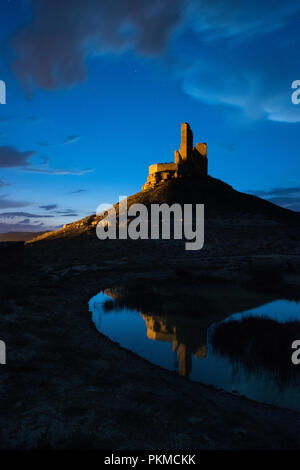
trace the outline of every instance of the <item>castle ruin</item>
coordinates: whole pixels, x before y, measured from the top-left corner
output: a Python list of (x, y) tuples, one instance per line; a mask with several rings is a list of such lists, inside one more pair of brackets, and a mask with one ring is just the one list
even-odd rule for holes
[(190, 177), (188, 176), (207, 177), (207, 143), (197, 143), (195, 147), (193, 147), (193, 133), (188, 123), (182, 123), (181, 128), (181, 142), (179, 150), (175, 150), (174, 155), (175, 163), (160, 163), (154, 164), (149, 167), (149, 175), (147, 181), (142, 188), (142, 192), (153, 188), (158, 184), (165, 181), (177, 178)]

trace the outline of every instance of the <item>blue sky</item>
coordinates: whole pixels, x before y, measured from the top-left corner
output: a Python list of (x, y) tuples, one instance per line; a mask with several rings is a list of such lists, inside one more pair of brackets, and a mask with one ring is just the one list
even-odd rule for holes
[(149, 165), (156, 162), (173, 161), (173, 150), (180, 146), (180, 122), (190, 122), (196, 142), (206, 141), (208, 145), (209, 173), (242, 191), (252, 192), (291, 209), (300, 210), (299, 149), (300, 106), (292, 103), (292, 82), (300, 78), (299, 35), (300, 1), (186, 0), (110, 0), (2, 0), (0, 7), (0, 80), (5, 80), (7, 93), (6, 104), (0, 106), (0, 232), (12, 230), (43, 230), (56, 227), (94, 212), (100, 203), (115, 203), (120, 195), (129, 195), (139, 191), (147, 176)]

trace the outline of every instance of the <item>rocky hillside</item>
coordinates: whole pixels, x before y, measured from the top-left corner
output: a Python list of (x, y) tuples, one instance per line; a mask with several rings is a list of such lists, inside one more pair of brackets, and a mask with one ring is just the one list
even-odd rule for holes
[[(291, 211), (278, 206), (270, 202), (255, 196), (239, 192), (220, 180), (210, 177), (201, 180), (190, 178), (180, 179), (163, 182), (153, 189), (147, 191), (136, 193), (128, 198), (128, 207), (137, 203), (143, 204), (148, 207), (153, 203), (166, 203), (170, 205), (174, 203), (178, 203), (183, 204), (188, 203), (205, 205), (205, 219), (219, 220), (222, 219), (234, 219), (243, 222), (255, 221), (263, 224), (267, 222), (292, 225), (296, 225), (300, 224), (300, 213)], [(72, 223), (65, 225), (63, 229), (52, 232), (45, 233), (40, 236), (36, 237), (33, 241), (49, 240), (80, 235), (84, 232), (94, 229), (101, 217), (94, 214)], [(114, 205), (117, 215), (119, 208), (119, 203)]]

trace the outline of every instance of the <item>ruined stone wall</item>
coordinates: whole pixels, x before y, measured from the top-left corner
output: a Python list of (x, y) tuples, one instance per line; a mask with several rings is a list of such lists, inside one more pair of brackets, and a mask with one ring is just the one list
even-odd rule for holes
[(150, 189), (154, 187), (158, 184), (164, 181), (175, 178), (180, 178), (196, 176), (201, 177), (207, 176), (207, 143), (197, 143), (195, 147), (193, 147), (193, 134), (188, 123), (182, 123), (181, 128), (181, 140), (180, 149), (174, 151), (174, 157), (175, 163), (160, 163), (154, 164), (149, 167), (149, 175), (147, 181), (143, 186), (142, 191)]
[(149, 167), (149, 175), (153, 174), (154, 173), (169, 171), (175, 171), (177, 170), (177, 166), (176, 163), (157, 163), (159, 164), (154, 164)]

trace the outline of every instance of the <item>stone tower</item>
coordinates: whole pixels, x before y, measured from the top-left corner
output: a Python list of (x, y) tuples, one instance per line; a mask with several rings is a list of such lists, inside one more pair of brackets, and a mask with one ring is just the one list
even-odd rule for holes
[(182, 123), (181, 126), (181, 142), (179, 151), (180, 157), (181, 155), (182, 162), (189, 160), (191, 158), (193, 150), (193, 133), (190, 128), (190, 125), (187, 123)]
[(158, 184), (164, 181), (177, 178), (194, 177), (202, 178), (207, 176), (207, 143), (197, 143), (195, 147), (193, 147), (193, 133), (188, 123), (181, 123), (181, 141), (179, 151), (175, 149), (174, 156), (175, 163), (159, 163), (149, 166), (149, 175), (147, 181), (142, 187), (142, 191), (150, 189), (154, 187)]

